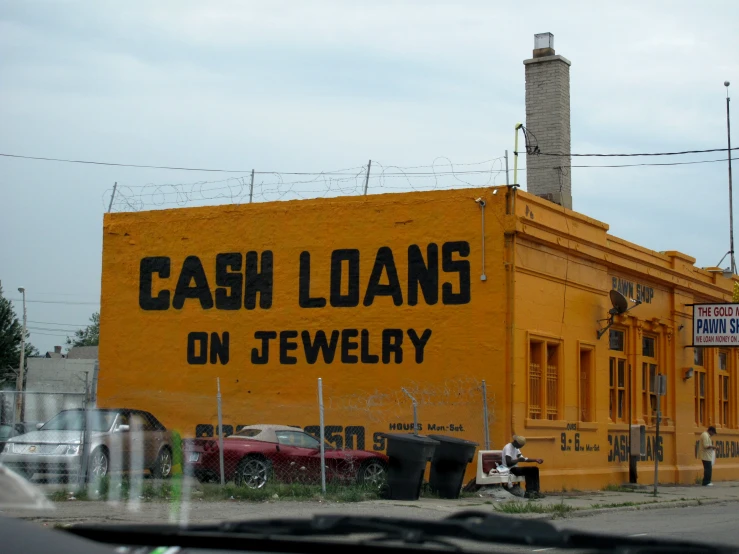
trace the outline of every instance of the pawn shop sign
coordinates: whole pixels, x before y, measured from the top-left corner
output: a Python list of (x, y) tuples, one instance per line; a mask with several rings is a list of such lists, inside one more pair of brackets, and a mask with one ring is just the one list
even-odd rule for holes
[(719, 303), (717, 304), (693, 304), (693, 347), (739, 347), (739, 303)]

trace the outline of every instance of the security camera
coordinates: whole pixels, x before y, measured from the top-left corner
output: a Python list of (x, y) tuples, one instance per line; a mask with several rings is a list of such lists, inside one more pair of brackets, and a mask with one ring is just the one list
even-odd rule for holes
[(485, 207), (486, 204), (484, 200), (480, 197), (481, 198), (478, 198), (474, 201), (477, 203), (482, 207)]

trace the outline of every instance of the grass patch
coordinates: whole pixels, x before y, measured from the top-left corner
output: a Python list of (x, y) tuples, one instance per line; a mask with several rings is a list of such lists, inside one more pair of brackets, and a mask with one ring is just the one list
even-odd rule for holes
[(327, 484), (325, 496), (321, 494), (321, 486), (297, 483), (291, 484), (280, 483), (268, 484), (260, 489), (253, 489), (229, 483), (223, 486), (216, 484), (200, 485), (199, 490), (203, 492), (201, 498), (208, 500), (234, 500), (258, 502), (268, 501), (325, 500), (340, 502), (358, 502), (380, 498), (379, 489), (355, 484), (349, 485)]
[(564, 517), (576, 509), (571, 506), (563, 503), (547, 504), (541, 504), (534, 502), (529, 502), (515, 501), (501, 504), (494, 504), (494, 510), (498, 512), (517, 515), (534, 513), (539, 514), (551, 514), (555, 517)]
[[(344, 485), (331, 483), (327, 484), (326, 496), (322, 495), (320, 485), (301, 484), (269, 483), (261, 489), (253, 489), (231, 483), (222, 486), (218, 484), (196, 484), (189, 492), (190, 498), (212, 501), (225, 501), (230, 500), (256, 502), (301, 500), (306, 501), (328, 500), (338, 502), (358, 502), (380, 498), (380, 491), (375, 488), (356, 484)], [(123, 478), (112, 481), (107, 477), (102, 479), (83, 488), (73, 485), (71, 489), (52, 491), (47, 497), (54, 502), (93, 500), (107, 501), (112, 500), (126, 501), (137, 498), (144, 501), (166, 501), (179, 499), (182, 495), (182, 477), (174, 476), (166, 481), (157, 481), (141, 480), (138, 485), (125, 475)]]

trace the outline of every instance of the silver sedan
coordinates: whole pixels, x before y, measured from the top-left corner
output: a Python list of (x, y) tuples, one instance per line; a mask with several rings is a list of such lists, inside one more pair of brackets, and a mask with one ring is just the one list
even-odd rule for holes
[(151, 414), (145, 411), (129, 409), (76, 409), (62, 411), (35, 431), (14, 437), (8, 440), (0, 456), (0, 463), (30, 478), (35, 474), (79, 474), (82, 466), (83, 443), (87, 435), (89, 443), (88, 480), (98, 479), (114, 471), (149, 471), (156, 477), (167, 478), (171, 475), (173, 455), (172, 434)]

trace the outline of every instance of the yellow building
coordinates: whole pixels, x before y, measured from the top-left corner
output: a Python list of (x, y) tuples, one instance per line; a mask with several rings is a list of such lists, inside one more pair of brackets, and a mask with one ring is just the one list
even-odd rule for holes
[[(328, 440), (336, 445), (384, 450), (384, 433), (410, 429), (413, 418), (405, 390), (417, 399), (421, 432), (454, 435), (485, 444), (480, 384), (486, 380), (491, 447), (501, 448), (514, 432), (527, 436), (526, 454), (543, 458), (543, 489), (596, 488), (628, 480), (627, 437), (630, 423), (647, 426), (646, 454), (638, 466), (639, 483), (652, 483), (654, 455), (660, 457), (660, 482), (693, 483), (702, 470), (695, 456), (697, 436), (711, 423), (719, 429), (715, 480), (739, 478), (736, 358), (735, 349), (691, 349), (692, 303), (730, 301), (733, 281), (694, 266), (695, 259), (678, 252), (655, 252), (609, 235), (607, 225), (512, 187), (487, 188), (110, 214), (104, 219), (99, 405), (145, 408), (185, 436), (213, 436), (217, 429), (216, 377), (220, 380), (225, 429), (252, 423), (278, 423), (313, 427), (318, 424), (317, 379), (322, 377)], [(641, 301), (599, 339), (597, 330), (606, 325), (612, 288)], [(668, 376), (660, 440), (655, 442), (654, 393), (646, 385), (656, 373)]]

